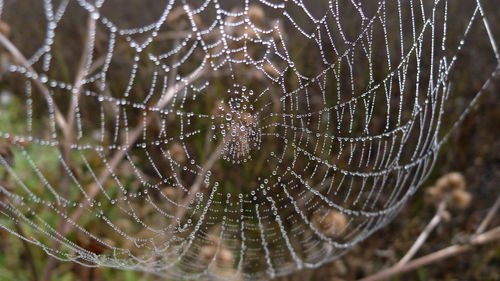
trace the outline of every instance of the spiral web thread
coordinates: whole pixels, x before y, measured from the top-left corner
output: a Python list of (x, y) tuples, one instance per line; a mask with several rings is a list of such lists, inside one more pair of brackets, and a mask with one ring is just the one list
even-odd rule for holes
[[(144, 271), (179, 279), (267, 279), (305, 268), (314, 268), (337, 257), (390, 221), (425, 179), (434, 164), (437, 153), (451, 129), (442, 134), (447, 102), (454, 86), (451, 79), (465, 47), (475, 44), (473, 35), (485, 38), (494, 72), (500, 56), (480, 1), (471, 1), (468, 19), (452, 18), (457, 4), (447, 0), (315, 1), (243, 1), (239, 5), (228, 1), (154, 1), (164, 6), (139, 27), (116, 16), (117, 11), (131, 12), (138, 7), (114, 1), (45, 1), (33, 4), (29, 16), (40, 16), (43, 33), (31, 51), (20, 39), (32, 36), (16, 12), (18, 2), (0, 1), (2, 19), (12, 26), (12, 42), (3, 35), (0, 42), (13, 58), (4, 79), (23, 86), (23, 93), (14, 93), (21, 102), (18, 113), (26, 123), (22, 128), (1, 124), (0, 136), (12, 152), (0, 154), (0, 168), (9, 180), (0, 182), (3, 229), (40, 247), (52, 257), (91, 266), (103, 266)], [(58, 56), (67, 49), (77, 49), (64, 54), (80, 64), (65, 70), (59, 67)], [(83, 45), (67, 29), (86, 24)], [(457, 126), (483, 90), (478, 91), (450, 128)], [(24, 228), (24, 234), (17, 232), (14, 223)]]

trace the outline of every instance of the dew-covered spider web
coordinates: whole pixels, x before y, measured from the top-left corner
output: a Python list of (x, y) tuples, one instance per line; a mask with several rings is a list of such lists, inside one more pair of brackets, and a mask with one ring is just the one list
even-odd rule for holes
[(0, 0), (2, 28), (0, 39), (3, 70), (0, 84), (4, 101), (0, 113), (0, 226), (14, 235), (40, 247), (53, 258), (93, 266), (103, 266), (149, 272), (176, 279), (254, 280), (271, 278), (330, 262), (392, 220), (429, 174), (448, 135), (468, 113), (496, 73), (500, 59), (485, 4), (494, 6), (495, 1), (403, 0), (287, 0), (204, 1), (148, 0), (74, 0), (14, 1)]

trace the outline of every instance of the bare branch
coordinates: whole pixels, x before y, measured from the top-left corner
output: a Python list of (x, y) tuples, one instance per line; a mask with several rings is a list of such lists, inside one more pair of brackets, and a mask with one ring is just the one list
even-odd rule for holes
[[(63, 129), (64, 138), (64, 142), (62, 145), (62, 153), (64, 161), (71, 167), (71, 145), (74, 139), (73, 128), (75, 119), (75, 115), (83, 80), (88, 72), (90, 53), (93, 52), (92, 43), (93, 38), (92, 34), (95, 32), (96, 24), (96, 20), (90, 15), (88, 19), (86, 43), (81, 55), (80, 65), (76, 76), (72, 91), (72, 98), (70, 107), (67, 114), (66, 125)], [(53, 271), (58, 261), (52, 256), (50, 256), (42, 276), (42, 281), (49, 280)], [(68, 198), (69, 194), (70, 184), (69, 174), (63, 173), (61, 181), (61, 190), (63, 198)], [(65, 228), (67, 224), (62, 216), (58, 230), (61, 231)], [(57, 250), (62, 246), (54, 240), (53, 244), (53, 248)], [(66, 208), (62, 205), (63, 213), (66, 213)]]
[(373, 281), (384, 280), (390, 277), (407, 272), (411, 271), (426, 265), (438, 262), (444, 259), (469, 251), (480, 245), (500, 240), (500, 226), (476, 236), (471, 239), (470, 243), (466, 244), (456, 244), (419, 258), (409, 262), (403, 266), (394, 266), (370, 276), (363, 278), (357, 281)]
[(476, 234), (480, 234), (484, 232), (484, 231), (487, 227), (496, 214), (500, 207), (500, 196), (499, 196), (494, 204), (490, 209), (488, 213), (478, 227), (475, 233)]
[(434, 229), (442, 220), (446, 207), (446, 202), (444, 199), (439, 205), (438, 209), (436, 213), (424, 230), (419, 236), (411, 247), (401, 260), (394, 266), (399, 267), (404, 265), (410, 261), (422, 246), (425, 242), (430, 234)]
[(83, 80), (89, 71), (90, 65), (91, 54), (93, 51), (92, 44), (93, 46), (93, 39), (96, 28), (96, 20), (91, 16), (88, 17), (87, 34), (88, 32), (85, 46), (82, 52), (79, 66), (73, 86), (72, 93), (72, 99), (67, 116), (67, 132), (65, 132), (65, 138), (71, 138), (71, 132), (74, 124), (75, 112), (78, 105), (78, 101), (80, 94), (81, 89), (83, 85)]
[[(47, 101), (51, 100), (51, 94), (47, 87), (39, 80), (39, 76), (24, 56), (14, 44), (1, 33), (0, 34), (0, 44), (4, 46), (15, 59), (30, 73), (35, 84), (44, 96)], [(54, 113), (56, 121), (62, 130), (65, 131), (67, 126), (66, 122), (61, 112), (55, 103), (53, 104)]]
[[(125, 146), (125, 149), (117, 150), (111, 157), (109, 164), (110, 168), (103, 170), (98, 179), (100, 184), (101, 183), (105, 182), (112, 172), (122, 160), (126, 154), (143, 133), (144, 128), (150, 124), (152, 118), (147, 118), (145, 122), (140, 122), (136, 128), (129, 134), (128, 142)], [(161, 100), (158, 101), (155, 106), (158, 108), (164, 107), (171, 99), (175, 94), (185, 88), (189, 84), (191, 83), (204, 73), (204, 69), (197, 69), (194, 74), (189, 76), (189, 80), (187, 81), (177, 83), (176, 85), (169, 88)], [(81, 207), (78, 208), (70, 215), (71, 221), (75, 222), (83, 213), (84, 209), (99, 192), (99, 185), (96, 183), (90, 186), (90, 190), (87, 192), (88, 198), (83, 199), (81, 203)], [(70, 231), (71, 227), (70, 223), (66, 223), (62, 233), (66, 234)]]
[[(201, 187), (203, 182), (203, 178), (206, 172), (210, 170), (223, 151), (224, 145), (224, 141), (220, 141), (215, 151), (212, 153), (200, 172), (197, 176), (193, 184), (188, 190), (190, 192), (183, 200), (181, 206), (187, 206), (184, 208), (178, 208), (175, 214), (170, 223), (169, 227), (175, 223), (177, 218), (181, 219), (187, 211), (189, 203), (194, 197)], [(167, 239), (169, 239), (171, 234), (167, 234)]]

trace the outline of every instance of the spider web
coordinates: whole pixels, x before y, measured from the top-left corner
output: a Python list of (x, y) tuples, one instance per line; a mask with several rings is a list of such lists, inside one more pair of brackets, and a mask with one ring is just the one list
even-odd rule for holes
[[(244, 280), (266, 279), (317, 266), (336, 258), (392, 220), (430, 173), (440, 149), (454, 127), (458, 126), (498, 70), (499, 53), (480, 1), (413, 0), (347, 1), (224, 1), (179, 1), (48, 0), (42, 1), (0, 1), (2, 19), (11, 26), (11, 35), (0, 40), (10, 56), (8, 70), (3, 79), (13, 92), (22, 126), (2, 122), (0, 136), (9, 146), (0, 156), (2, 228), (39, 247), (54, 258), (90, 266), (104, 266), (150, 272), (178, 279), (214, 278)], [(466, 49), (479, 46), (489, 59), (483, 65), (492, 76), (483, 78), (484, 85), (457, 111), (447, 109), (455, 91), (454, 80), (472, 60)], [(455, 16), (461, 8), (466, 10), (467, 18)], [(25, 230), (21, 234), (14, 224)]]

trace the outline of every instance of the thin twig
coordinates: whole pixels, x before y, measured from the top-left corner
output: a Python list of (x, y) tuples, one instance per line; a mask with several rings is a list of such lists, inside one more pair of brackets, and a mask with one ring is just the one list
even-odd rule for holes
[[(47, 101), (52, 100), (50, 91), (48, 89), (39, 79), (39, 76), (24, 56), (14, 44), (1, 33), (0, 34), (0, 44), (4, 46), (15, 59), (31, 74), (32, 79), (37, 87), (41, 92), (44, 96)], [(66, 122), (61, 112), (55, 103), (52, 103), (53, 108), (56, 121), (62, 130), (66, 130)]]
[[(194, 182), (188, 190), (189, 192), (187, 196), (183, 200), (182, 204), (179, 206), (187, 206), (184, 208), (178, 208), (169, 226), (170, 227), (175, 224), (177, 218), (180, 219), (182, 218), (188, 209), (189, 202), (192, 200), (201, 187), (203, 182), (203, 177), (205, 176), (206, 172), (210, 170), (220, 156), (223, 151), (224, 145), (224, 139), (218, 145), (215, 151), (212, 153), (200, 172), (197, 176)], [(167, 240), (170, 238), (172, 233), (166, 235)]]
[(478, 227), (475, 233), (476, 234), (480, 234), (484, 232), (491, 221), (495, 216), (496, 212), (499, 210), (500, 206), (500, 196), (499, 196), (494, 204), (490, 209), (488, 213)]
[(79, 66), (75, 79), (71, 93), (72, 93), (72, 99), (71, 104), (69, 110), (67, 114), (67, 132), (65, 132), (65, 137), (71, 139), (71, 130), (72, 132), (75, 116), (75, 112), (78, 105), (80, 94), (81, 89), (83, 85), (83, 80), (86, 76), (88, 74), (90, 65), (89, 61), (91, 58), (91, 54), (93, 51), (92, 47), (93, 43), (92, 42), (96, 28), (96, 20), (91, 16), (88, 17), (87, 32), (87, 37), (84, 49), (81, 54)]
[[(73, 129), (76, 111), (78, 104), (81, 88), (83, 84), (82, 82), (85, 77), (88, 70), (90, 55), (92, 48), (93, 33), (95, 33), (96, 21), (93, 17), (89, 15), (87, 26), (87, 34), (85, 46), (82, 52), (79, 66), (73, 86), (71, 104), (68, 111), (66, 119), (66, 125), (63, 129), (64, 141), (62, 144), (62, 154), (64, 162), (71, 168), (71, 146), (74, 138)], [(53, 256), (49, 256), (45, 269), (42, 276), (42, 281), (46, 281), (50, 279), (53, 270), (56, 266), (58, 261)], [(66, 174), (61, 166), (63, 173), (61, 181), (61, 191), (63, 198), (68, 198), (70, 186), (70, 178), (67, 172)], [(60, 217), (60, 223), (57, 231), (60, 232), (65, 228), (67, 224), (63, 217)], [(52, 248), (57, 252), (61, 246), (61, 244), (54, 240)], [(62, 213), (66, 213), (66, 207), (62, 206)]]
[[(222, 140), (217, 146), (215, 150), (209, 157), (205, 164), (197, 175), (192, 185), (189, 187), (187, 196), (183, 198), (181, 194), (177, 193), (181, 198), (177, 199), (182, 202), (178, 204), (178, 208), (174, 208), (175, 212), (166, 229), (172, 228), (177, 221), (176, 218), (181, 219), (187, 211), (189, 206), (190, 201), (194, 198), (201, 188), (203, 182), (203, 178), (206, 174), (213, 166), (219, 158), (223, 151), (224, 145), (224, 140)], [(164, 238), (165, 240), (169, 240), (172, 236), (174, 232), (166, 232)], [(144, 231), (148, 231), (146, 228)], [(179, 208), (182, 206), (183, 208)]]
[(409, 262), (403, 266), (395, 266), (359, 280), (357, 281), (374, 281), (383, 280), (399, 274), (411, 271), (426, 265), (434, 263), (442, 260), (471, 250), (480, 245), (500, 240), (500, 226), (476, 236), (472, 238), (468, 244), (456, 244), (419, 258)]
[(444, 199), (439, 205), (438, 209), (434, 216), (419, 236), (411, 247), (399, 262), (394, 266), (400, 267), (404, 265), (410, 261), (415, 255), (425, 242), (430, 234), (435, 228), (442, 220), (446, 207), (446, 202)]
[[(106, 181), (113, 171), (122, 160), (130, 148), (132, 148), (134, 144), (142, 134), (145, 127), (147, 127), (153, 119), (148, 117), (145, 122), (140, 122), (134, 130), (129, 133), (128, 142), (125, 146), (125, 149), (118, 150), (111, 156), (111, 160), (109, 162), (109, 169), (104, 169), (98, 179), (101, 184)], [(197, 79), (204, 72), (203, 69), (198, 69), (194, 75), (188, 76), (191, 78), (187, 81), (178, 83), (174, 86), (169, 88), (161, 100), (158, 101), (155, 106), (157, 108), (161, 108), (165, 107), (175, 94), (183, 89), (193, 81)], [(96, 197), (99, 192), (99, 185), (96, 183), (90, 186), (90, 190), (87, 192), (88, 196), (81, 201), (78, 208), (71, 214), (70, 219), (71, 221), (76, 222), (83, 213), (85, 207)], [(71, 224), (66, 223), (62, 234), (68, 234), (71, 228)]]

